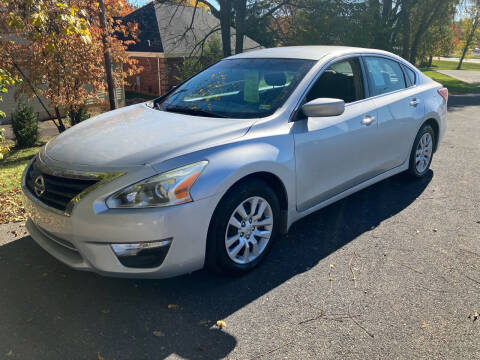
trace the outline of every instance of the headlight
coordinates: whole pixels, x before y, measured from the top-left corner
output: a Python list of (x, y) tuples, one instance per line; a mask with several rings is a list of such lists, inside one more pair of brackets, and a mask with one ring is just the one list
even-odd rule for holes
[(119, 191), (107, 199), (106, 203), (109, 208), (140, 208), (169, 206), (193, 201), (190, 195), (190, 190), (193, 185), (209, 161), (201, 161), (185, 166), (154, 176)]

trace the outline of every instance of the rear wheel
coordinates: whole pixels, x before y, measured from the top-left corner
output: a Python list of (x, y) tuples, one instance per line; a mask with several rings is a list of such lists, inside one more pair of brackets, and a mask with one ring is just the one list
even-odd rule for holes
[(427, 174), (431, 164), (433, 156), (435, 133), (432, 127), (428, 124), (424, 124), (418, 133), (415, 139), (412, 149), (410, 157), (409, 169), (408, 171), (410, 175), (416, 178), (420, 178), (425, 176)]
[(212, 269), (225, 273), (236, 275), (242, 274), (254, 268), (266, 257), (272, 246), (274, 240), (278, 233), (280, 218), (280, 208), (278, 199), (275, 193), (267, 184), (260, 180), (252, 179), (241, 183), (233, 187), (221, 201), (214, 214), (210, 228), (207, 246), (207, 265)]

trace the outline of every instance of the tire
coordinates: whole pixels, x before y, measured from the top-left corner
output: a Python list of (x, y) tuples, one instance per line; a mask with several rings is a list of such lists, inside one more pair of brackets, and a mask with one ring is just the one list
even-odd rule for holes
[[(416, 178), (423, 178), (429, 171), (430, 167), (433, 157), (433, 151), (435, 148), (435, 133), (432, 127), (428, 124), (424, 124), (420, 129), (414, 141), (410, 156), (408, 173), (411, 177)], [(419, 143), (423, 140), (423, 145), (426, 145), (425, 141), (427, 140), (428, 146), (424, 146), (423, 156), (423, 160), (417, 162), (417, 150), (421, 152), (420, 148), (423, 146)], [(429, 156), (425, 155), (429, 152)], [(429, 148), (429, 151), (426, 149)]]
[[(231, 188), (218, 204), (211, 221), (207, 242), (206, 265), (211, 270), (230, 275), (241, 275), (250, 271), (260, 264), (271, 250), (273, 243), (279, 232), (281, 219), (280, 214), (280, 206), (278, 198), (273, 190), (263, 181), (256, 179), (251, 179), (240, 183)], [(239, 211), (242, 204), (247, 220), (243, 224)], [(255, 219), (263, 206), (263, 202), (266, 202), (263, 214), (259, 219)], [(237, 220), (236, 226), (230, 224), (233, 215)], [(258, 225), (269, 223), (269, 218), (274, 221), (272, 225)], [(269, 230), (270, 235), (265, 244), (265, 236)], [(232, 255), (237, 248), (241, 248), (237, 255)], [(252, 208), (255, 204), (257, 198), (256, 206), (252, 216)], [(248, 222), (248, 217), (252, 219), (252, 223)], [(227, 248), (231, 251), (230, 256)]]

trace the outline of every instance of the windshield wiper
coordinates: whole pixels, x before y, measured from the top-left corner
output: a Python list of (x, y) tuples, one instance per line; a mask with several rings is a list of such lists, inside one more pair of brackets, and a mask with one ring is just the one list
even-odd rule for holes
[(226, 118), (226, 116), (213, 112), (205, 110), (199, 109), (188, 108), (182, 107), (168, 106), (163, 109), (168, 112), (173, 112), (191, 115), (203, 116), (207, 117)]

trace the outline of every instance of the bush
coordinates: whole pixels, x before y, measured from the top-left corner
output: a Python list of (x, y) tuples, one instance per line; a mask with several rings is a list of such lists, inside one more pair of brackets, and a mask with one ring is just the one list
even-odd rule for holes
[(4, 157), (4, 155), (8, 153), (10, 149), (11, 148), (4, 143), (6, 142), (5, 135), (5, 129), (1, 128), (0, 131), (0, 159), (1, 161)]
[(70, 126), (73, 126), (89, 118), (90, 116), (83, 108), (79, 108), (78, 110), (71, 108), (69, 112), (69, 118)]
[(38, 120), (32, 108), (24, 104), (19, 104), (15, 113), (13, 117), (12, 124), (12, 128), (15, 135), (16, 141), (17, 146), (21, 148), (33, 146), (36, 142), (38, 137)]

